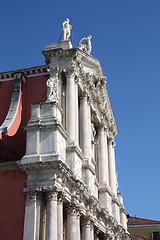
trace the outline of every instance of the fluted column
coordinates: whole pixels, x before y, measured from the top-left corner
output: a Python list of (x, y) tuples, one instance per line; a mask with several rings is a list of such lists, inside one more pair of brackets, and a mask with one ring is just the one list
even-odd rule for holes
[[(73, 71), (74, 70), (68, 70), (66, 74), (67, 79), (66, 92), (66, 129), (70, 139), (73, 141), (75, 141), (75, 137), (76, 133), (75, 129), (76, 125), (75, 112), (76, 101), (75, 103), (75, 75)], [(78, 99), (77, 100), (78, 102)]]
[(80, 230), (79, 217), (77, 212), (75, 208), (70, 208), (68, 209), (67, 218), (67, 240), (76, 240), (74, 239), (80, 240)]
[(115, 158), (115, 154), (114, 150), (115, 144), (113, 139), (111, 137), (109, 140), (108, 148), (109, 164), (109, 181), (111, 189), (115, 196), (117, 195), (117, 180), (116, 171)]
[(24, 231), (23, 240), (26, 240), (31, 239), (36, 240), (37, 238), (37, 234), (39, 231), (39, 229), (37, 229), (37, 221), (36, 223), (37, 215), (37, 196), (36, 192), (27, 192), (26, 195), (25, 212), (24, 227)]
[(47, 228), (47, 240), (57, 240), (57, 192), (55, 191), (49, 191), (47, 197), (47, 224), (46, 222)]
[(90, 154), (90, 145), (89, 147), (90, 141), (90, 137), (91, 131), (89, 127), (89, 121), (88, 102), (87, 98), (88, 98), (87, 94), (85, 92), (81, 95), (80, 102), (80, 145), (83, 153), (86, 158), (89, 158)]
[(62, 193), (60, 193), (58, 194), (57, 209), (57, 240), (63, 240), (63, 197)]

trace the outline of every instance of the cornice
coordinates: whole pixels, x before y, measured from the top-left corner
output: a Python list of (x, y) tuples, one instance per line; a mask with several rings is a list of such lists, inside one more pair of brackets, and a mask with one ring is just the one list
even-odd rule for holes
[(18, 170), (17, 161), (3, 161), (5, 162), (0, 162), (0, 171), (16, 170)]
[(160, 228), (160, 224), (147, 224), (145, 225), (128, 225), (128, 229), (134, 229), (147, 228)]
[(21, 69), (10, 71), (4, 72), (0, 72), (0, 82), (9, 81), (14, 80), (15, 76), (15, 75), (20, 73), (26, 78), (40, 76), (48, 75), (49, 73), (48, 74), (48, 69), (46, 65), (41, 65), (43, 66), (38, 66), (34, 67)]

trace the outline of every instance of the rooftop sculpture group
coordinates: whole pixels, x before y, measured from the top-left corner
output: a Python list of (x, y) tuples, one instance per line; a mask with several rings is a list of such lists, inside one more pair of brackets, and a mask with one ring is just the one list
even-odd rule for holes
[[(85, 50), (86, 53), (90, 55), (91, 53), (92, 47), (91, 40), (92, 36), (90, 35), (87, 37), (85, 37), (81, 39), (79, 43), (78, 48), (82, 50)], [(69, 40), (71, 34), (72, 26), (70, 23), (68, 17), (63, 23), (63, 41), (65, 41)]]

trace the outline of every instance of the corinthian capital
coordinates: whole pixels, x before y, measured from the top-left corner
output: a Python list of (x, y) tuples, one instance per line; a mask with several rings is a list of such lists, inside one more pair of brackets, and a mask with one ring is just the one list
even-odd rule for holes
[(70, 206), (67, 210), (68, 214), (71, 215), (77, 216), (78, 214), (76, 207), (72, 206)]
[(109, 140), (109, 144), (111, 144), (114, 148), (116, 145), (116, 144), (112, 135), (111, 137), (110, 135)]
[(36, 202), (37, 200), (37, 192), (35, 191), (29, 191), (25, 193), (26, 195), (26, 200), (32, 202)]
[(60, 191), (60, 193), (59, 191), (57, 197), (58, 203), (62, 203), (65, 198), (65, 196), (66, 196), (64, 192)]
[(83, 100), (87, 99), (86, 100), (88, 99), (88, 95), (86, 91), (82, 92), (82, 94), (80, 95), (80, 99)]
[(51, 190), (47, 192), (47, 200), (50, 201), (57, 201), (58, 192), (54, 190)]
[(74, 78), (76, 75), (76, 68), (74, 67), (69, 67), (71, 68), (67, 68), (63, 69), (63, 71), (65, 74), (67, 78)]

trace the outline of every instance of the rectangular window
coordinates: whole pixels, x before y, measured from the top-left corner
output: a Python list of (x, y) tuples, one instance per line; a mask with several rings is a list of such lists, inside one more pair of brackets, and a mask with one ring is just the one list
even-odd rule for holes
[(152, 240), (160, 240), (160, 232), (158, 231), (154, 231), (156, 232), (152, 232)]

